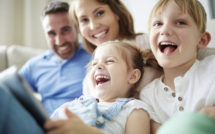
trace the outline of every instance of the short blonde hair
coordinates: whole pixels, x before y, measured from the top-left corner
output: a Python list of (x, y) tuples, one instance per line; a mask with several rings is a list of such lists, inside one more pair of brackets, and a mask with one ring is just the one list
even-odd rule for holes
[(151, 22), (153, 17), (157, 15), (162, 13), (163, 12), (170, 1), (174, 1), (184, 13), (188, 13), (193, 19), (197, 26), (200, 32), (202, 33), (206, 31), (206, 26), (207, 16), (204, 8), (201, 3), (197, 0), (159, 0), (159, 1), (154, 7), (151, 12), (148, 24), (149, 32), (151, 29)]

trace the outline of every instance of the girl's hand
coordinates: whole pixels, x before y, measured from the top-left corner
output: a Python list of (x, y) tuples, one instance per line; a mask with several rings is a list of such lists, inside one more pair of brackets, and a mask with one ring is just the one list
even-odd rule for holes
[[(44, 126), (47, 131), (47, 134), (81, 134), (86, 133), (90, 134), (92, 131), (92, 134), (96, 133), (94, 132), (95, 128), (92, 127), (87, 125), (75, 114), (71, 112), (66, 108), (65, 111), (66, 116), (67, 114), (67, 119), (48, 120), (45, 124)], [(98, 131), (97, 128), (96, 130)]]

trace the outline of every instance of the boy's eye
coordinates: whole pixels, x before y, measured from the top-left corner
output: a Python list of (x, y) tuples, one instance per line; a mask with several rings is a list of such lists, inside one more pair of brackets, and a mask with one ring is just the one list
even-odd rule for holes
[(177, 24), (180, 25), (184, 25), (187, 24), (183, 21), (177, 21)]
[(104, 11), (102, 10), (100, 11), (99, 11), (95, 14), (98, 16), (102, 16), (104, 13)]
[(157, 27), (163, 24), (161, 22), (157, 22), (152, 25), (155, 27)]

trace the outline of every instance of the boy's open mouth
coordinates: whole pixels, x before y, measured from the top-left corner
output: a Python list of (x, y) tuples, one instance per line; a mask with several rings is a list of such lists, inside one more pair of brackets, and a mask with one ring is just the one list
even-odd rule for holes
[(169, 42), (163, 42), (159, 43), (159, 48), (162, 53), (169, 54), (175, 51), (176, 50), (178, 46), (176, 44)]
[(110, 81), (110, 77), (106, 75), (96, 75), (95, 77), (96, 85), (102, 84), (106, 82)]

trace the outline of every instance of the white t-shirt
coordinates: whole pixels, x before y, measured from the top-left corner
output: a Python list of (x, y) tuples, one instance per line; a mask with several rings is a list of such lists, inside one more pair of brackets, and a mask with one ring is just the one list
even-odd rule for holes
[(175, 114), (181, 111), (199, 111), (202, 107), (206, 106), (210, 106), (215, 104), (215, 55), (206, 57), (200, 61), (196, 60), (195, 64), (193, 65), (183, 77), (176, 77), (174, 81), (175, 83), (175, 93), (167, 86), (161, 81), (162, 77), (156, 79), (144, 87), (141, 92), (140, 95), (141, 100), (148, 104), (150, 108), (146, 109), (150, 115), (152, 119), (160, 123), (163, 123)]
[[(106, 134), (123, 134), (125, 133), (125, 129), (128, 116), (129, 116), (134, 109), (146, 109), (148, 106), (143, 102), (139, 100), (135, 99), (133, 100), (132, 100), (125, 104), (125, 105), (121, 111), (119, 113), (112, 121), (106, 120), (104, 121), (106, 121), (105, 126), (103, 129), (100, 129)], [(99, 103), (99, 107), (100, 111), (105, 110), (109, 107), (109, 104), (112, 105), (109, 103)]]

